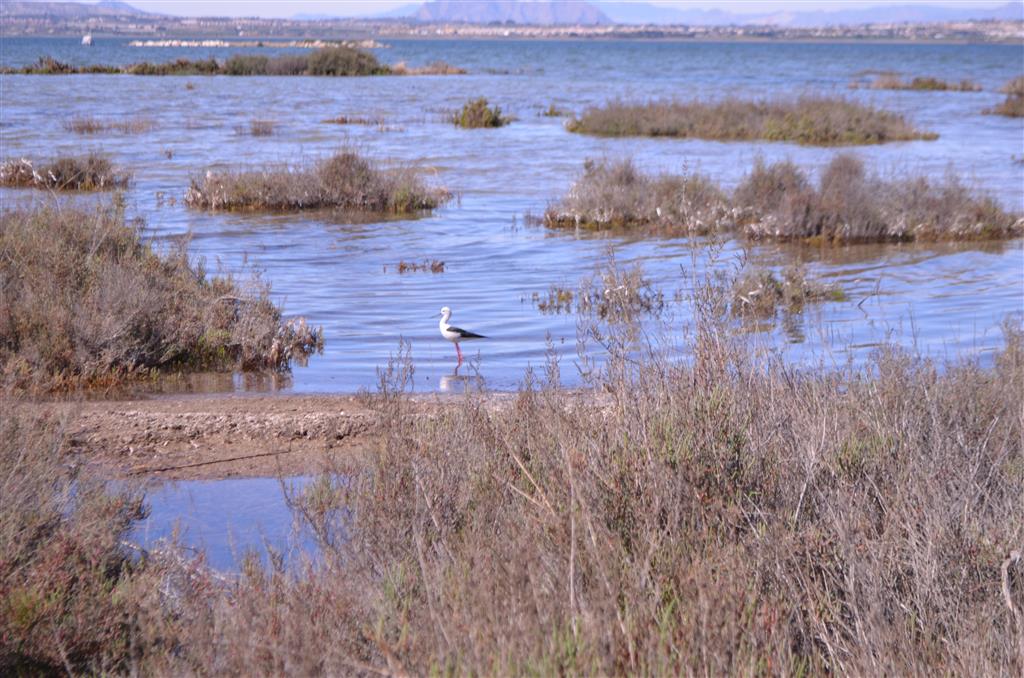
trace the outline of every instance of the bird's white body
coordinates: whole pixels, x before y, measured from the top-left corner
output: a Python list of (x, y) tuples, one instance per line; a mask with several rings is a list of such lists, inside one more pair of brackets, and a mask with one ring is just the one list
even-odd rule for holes
[(443, 338), (455, 344), (458, 357), (458, 361), (461, 366), (463, 360), (459, 343), (464, 340), (477, 339), (482, 339), (487, 337), (453, 326), (449, 322), (452, 313), (450, 308), (445, 307), (441, 309), (441, 318), (439, 322), (439, 329)]

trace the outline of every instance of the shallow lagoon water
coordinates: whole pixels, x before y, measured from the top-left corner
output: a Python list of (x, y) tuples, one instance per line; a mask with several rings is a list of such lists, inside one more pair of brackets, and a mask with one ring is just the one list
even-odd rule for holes
[[(278, 390), (286, 392), (350, 392), (377, 384), (377, 371), (403, 338), (411, 343), (417, 390), (440, 390), (454, 367), (455, 351), (437, 335), (437, 309), (446, 304), (455, 310), (453, 322), (492, 337), (467, 346), (487, 389), (514, 389), (528, 367), (543, 364), (546, 336), (570, 364), (576, 349), (574, 316), (542, 314), (530, 300), (553, 285), (574, 286), (612, 252), (623, 265), (638, 261), (668, 299), (688, 286), (684, 272), (708, 265), (707, 249), (683, 239), (639, 239), (551, 232), (525, 222), (567, 191), (586, 158), (631, 156), (645, 169), (697, 169), (732, 187), (757, 159), (790, 159), (816, 172), (839, 151), (777, 143), (732, 143), (661, 139), (601, 139), (567, 133), (562, 119), (539, 116), (551, 103), (574, 111), (618, 97), (626, 99), (755, 96), (812, 92), (839, 93), (901, 112), (941, 139), (851, 149), (882, 173), (923, 172), (936, 177), (952, 169), (1014, 210), (1024, 207), (1024, 122), (980, 113), (1004, 97), (995, 90), (1024, 68), (1019, 47), (1006, 45), (887, 45), (542, 41), (394, 41), (377, 53), (385, 62), (425, 63), (439, 58), (471, 70), (470, 75), (354, 78), (269, 77), (1, 76), (0, 158), (102, 150), (134, 173), (135, 183), (126, 196), (131, 213), (143, 216), (154, 239), (191, 237), (192, 251), (216, 271), (260, 270), (288, 312), (325, 327), (326, 350), (284, 379), (237, 377), (205, 380), (207, 390)], [(939, 356), (989, 352), (1001, 344), (1000, 322), (1023, 309), (1024, 246), (1018, 241), (980, 246), (859, 246), (828, 251), (766, 244), (749, 248), (753, 262), (776, 266), (803, 259), (814, 276), (842, 285), (850, 301), (824, 304), (807, 314), (806, 331), (780, 326), (770, 335), (780, 351), (795, 361), (860, 359), (882, 342), (893, 341)], [(352, 147), (386, 162), (417, 165), (431, 182), (456, 192), (457, 199), (424, 218), (364, 223), (333, 214), (225, 214), (188, 210), (180, 203), (191, 174), (208, 168), (318, 158), (341, 147)], [(116, 63), (278, 50), (130, 48), (126, 40), (98, 40), (91, 50), (70, 39), (9, 39), (0, 58), (5, 66), (30, 62), (44, 54), (81, 63)], [(974, 93), (849, 90), (848, 83), (866, 69), (976, 80), (986, 91)], [(518, 118), (511, 126), (495, 130), (460, 130), (444, 122), (444, 112), (482, 95)], [(144, 134), (79, 136), (63, 128), (73, 115), (149, 117), (156, 126)], [(397, 274), (398, 261), (444, 260), (446, 272)], [(255, 117), (276, 121), (272, 137), (255, 137), (235, 131)], [(339, 115), (381, 117), (386, 126), (339, 126), (321, 122)], [(4, 205), (45, 198), (45, 193), (0, 191)], [(725, 265), (741, 256), (741, 243), (730, 242), (724, 248)], [(685, 307), (675, 307), (672, 334), (687, 320)], [(562, 368), (563, 377), (572, 384), (575, 371)]]
[(149, 516), (135, 525), (129, 539), (149, 549), (177, 535), (178, 543), (204, 553), (206, 563), (222, 572), (238, 570), (243, 558), (250, 552), (265, 559), (268, 547), (281, 554), (290, 555), (297, 553), (312, 554), (315, 548), (310, 533), (295, 524), (293, 515), (287, 504), (285, 492), (291, 494), (299, 491), (309, 483), (310, 478), (297, 477), (281, 480), (274, 478), (241, 478), (216, 480), (169, 481), (153, 485), (147, 493), (146, 502), (150, 509)]

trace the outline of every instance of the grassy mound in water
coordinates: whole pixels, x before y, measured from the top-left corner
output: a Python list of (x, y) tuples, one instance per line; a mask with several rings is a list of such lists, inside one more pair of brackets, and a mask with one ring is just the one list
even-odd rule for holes
[(934, 91), (974, 92), (981, 91), (981, 87), (976, 83), (967, 79), (957, 81), (948, 81), (928, 76), (921, 76), (915, 77), (910, 80), (903, 80), (898, 75), (886, 74), (875, 78), (868, 85), (871, 89), (890, 90)]
[(0, 381), (22, 388), (53, 389), (110, 385), (159, 372), (247, 369), (286, 369), (293, 354), (305, 354), (322, 347), (322, 333), (300, 321), (284, 321), (279, 307), (270, 300), (268, 286), (256, 280), (248, 286), (226, 277), (210, 277), (181, 250), (160, 253), (142, 239), (140, 222), (127, 222), (120, 207), (89, 210), (64, 205), (2, 212), (0, 219), (0, 329)]
[(486, 98), (481, 97), (467, 102), (460, 111), (453, 113), (450, 118), (450, 122), (456, 126), (468, 129), (483, 128), (495, 128), (504, 126), (511, 122), (510, 118), (502, 115), (500, 107), (496, 106), (490, 106)]
[(451, 197), (445, 190), (427, 188), (415, 171), (409, 168), (382, 169), (354, 152), (345, 151), (319, 161), (293, 166), (279, 165), (258, 169), (211, 171), (193, 177), (185, 199), (189, 206), (206, 209), (283, 211), (332, 208), (344, 210), (402, 214), (435, 208)]
[(130, 175), (115, 168), (108, 158), (95, 154), (84, 156), (64, 156), (43, 162), (34, 162), (24, 158), (0, 163), (0, 186), (47, 189), (51, 190), (98, 191), (124, 188), (130, 183)]
[(162, 63), (144, 62), (122, 66), (98, 65), (77, 66), (59, 61), (50, 57), (41, 57), (36, 63), (17, 68), (1, 68), (0, 73), (15, 74), (65, 75), (74, 74), (125, 74), (154, 76), (169, 75), (294, 76), (445, 75), (466, 73), (466, 71), (439, 60), (421, 68), (410, 68), (403, 62), (392, 67), (382, 63), (370, 52), (343, 45), (320, 48), (307, 54), (286, 54), (272, 57), (247, 54), (234, 55), (223, 61), (212, 58), (196, 60), (182, 58)]
[(1000, 91), (1006, 93), (1007, 97), (1003, 102), (991, 109), (987, 109), (984, 113), (1002, 115), (1008, 117), (1024, 117), (1024, 76), (1018, 76), (1002, 87)]
[(789, 161), (766, 164), (759, 160), (731, 196), (701, 175), (644, 174), (630, 161), (586, 163), (584, 172), (566, 196), (546, 211), (544, 222), (553, 228), (643, 228), (659, 233), (684, 235), (733, 230), (751, 239), (794, 240), (827, 243), (1006, 239), (1024, 235), (1024, 217), (1005, 211), (995, 200), (971, 190), (952, 174), (938, 181), (919, 176), (890, 180), (867, 173), (859, 157), (840, 153), (826, 168), (815, 186), (805, 172)]
[(579, 118), (573, 118), (567, 125), (568, 131), (599, 136), (636, 136), (692, 138), (726, 141), (744, 141), (757, 140), (794, 142), (802, 145), (831, 146), (876, 144), (897, 141), (937, 139), (938, 135), (917, 130), (900, 115), (839, 97), (804, 96), (795, 99), (749, 100), (730, 98), (715, 102), (654, 101), (641, 104), (633, 104), (616, 101), (586, 110)]

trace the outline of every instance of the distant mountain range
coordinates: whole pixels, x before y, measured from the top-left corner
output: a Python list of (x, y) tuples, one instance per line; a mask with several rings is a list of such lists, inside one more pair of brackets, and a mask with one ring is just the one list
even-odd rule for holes
[(797, 28), (872, 23), (926, 23), (969, 20), (1024, 20), (1024, 2), (1017, 0), (995, 7), (949, 7), (925, 5), (900, 5), (830, 11), (812, 10), (765, 13), (737, 13), (716, 9), (686, 9), (637, 2), (609, 1), (548, 0), (540, 2), (519, 2), (512, 0), (436, 0), (418, 5), (407, 5), (377, 16), (392, 18), (412, 18), (427, 22), (495, 23), (600, 25), (605, 23), (666, 25), (673, 24), (721, 26), (726, 25), (774, 25)]
[(140, 10), (127, 3), (116, 0), (102, 0), (96, 3), (23, 1), (19, 0), (4, 0), (0, 5), (0, 15), (27, 17), (79, 18), (98, 17), (127, 16), (141, 17), (157, 15)]
[[(970, 20), (1024, 20), (1024, 0), (1014, 0), (995, 7), (952, 7), (912, 4), (829, 11), (815, 9), (766, 13), (738, 13), (717, 9), (692, 9), (617, 0), (587, 2), (582, 0), (432, 0), (424, 3), (406, 5), (374, 15), (378, 18), (397, 18), (423, 21), (479, 24), (502, 23), (541, 25), (577, 25), (632, 24), (716, 26), (771, 25), (796, 28), (823, 26), (902, 23), (931, 23)], [(54, 1), (1, 0), (0, 16), (78, 19), (92, 17), (130, 16), (135, 17), (159, 17), (117, 0), (103, 0), (94, 3)], [(325, 13), (295, 15), (298, 20), (335, 19), (340, 15)]]
[(423, 4), (412, 17), (423, 22), (506, 23), (541, 25), (598, 25), (613, 23), (608, 17), (592, 3), (567, 0), (543, 0), (524, 2), (509, 0), (434, 0)]

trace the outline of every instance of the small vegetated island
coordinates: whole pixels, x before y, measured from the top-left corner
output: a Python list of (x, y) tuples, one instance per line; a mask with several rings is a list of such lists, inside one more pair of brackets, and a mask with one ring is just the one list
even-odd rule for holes
[(342, 151), (328, 158), (296, 165), (276, 165), (267, 167), (235, 170), (210, 171), (193, 176), (185, 198), (186, 204), (195, 208), (218, 210), (251, 211), (289, 211), (313, 209), (333, 209), (349, 211), (397, 214), (409, 214), (435, 208), (451, 198), (445, 189), (427, 187), (414, 170), (408, 167), (382, 168), (352, 151)]
[(571, 119), (566, 128), (572, 132), (600, 136), (637, 136), (691, 138), (726, 141), (777, 141), (819, 146), (865, 145), (901, 141), (938, 139), (937, 134), (916, 129), (901, 115), (839, 97), (805, 96), (790, 100), (747, 100), (731, 98), (716, 102), (657, 101), (642, 103), (610, 102), (604, 106), (586, 109), (580, 117)]
[(142, 223), (126, 219), (119, 200), (111, 205), (92, 209), (66, 205), (40, 206), (0, 212), (0, 278), (0, 383), (19, 389), (38, 391), (108, 387), (164, 373), (245, 370), (287, 370), (292, 357), (307, 355), (322, 348), (322, 332), (300, 320), (284, 320), (281, 308), (271, 301), (268, 287), (257, 280), (245, 285), (229, 277), (210, 276), (179, 247), (161, 252), (144, 239)]
[(1024, 236), (1024, 217), (1005, 211), (994, 199), (971, 190), (952, 174), (938, 182), (920, 175), (891, 180), (867, 172), (860, 158), (846, 153), (837, 155), (823, 171), (816, 186), (802, 169), (789, 160), (768, 164), (759, 161), (731, 195), (702, 174), (646, 174), (628, 160), (585, 163), (584, 172), (565, 197), (546, 211), (544, 221), (550, 228), (645, 229), (658, 233), (677, 235), (735, 232), (751, 240), (780, 240), (822, 244), (829, 243), (935, 241), (1003, 239)]
[(486, 128), (495, 128), (505, 126), (511, 122), (511, 118), (502, 114), (500, 107), (496, 106), (490, 106), (486, 98), (481, 97), (467, 102), (463, 105), (462, 109), (452, 114), (449, 119), (453, 125), (467, 129)]
[[(887, 90), (930, 91), (971, 92), (981, 91), (981, 86), (967, 78), (959, 81), (948, 81), (929, 76), (918, 76), (908, 80), (904, 80), (896, 74), (885, 73), (880, 74), (869, 82), (865, 86), (871, 89)], [(862, 86), (860, 82), (854, 82), (851, 87), (856, 88)]]
[(176, 75), (285, 76), (362, 76), (385, 75), (433, 75), (462, 74), (467, 71), (439, 61), (420, 68), (411, 68), (402, 63), (391, 66), (381, 63), (372, 53), (347, 46), (333, 46), (315, 50), (307, 54), (288, 54), (270, 57), (263, 55), (234, 55), (223, 61), (212, 58), (202, 60), (178, 59), (174, 61), (156, 64), (145, 62), (121, 66), (113, 65), (93, 65), (77, 66), (59, 61), (50, 57), (41, 57), (36, 63), (17, 68), (4, 68), (0, 73), (9, 74), (56, 75), (89, 74)]
[(1005, 100), (1000, 104), (983, 112), (989, 114), (1001, 115), (1009, 117), (1024, 117), (1024, 74), (1010, 81), (999, 90), (1007, 95)]
[(85, 156), (63, 156), (47, 161), (35, 161), (25, 158), (8, 160), (0, 165), (0, 186), (18, 188), (33, 188), (63, 191), (98, 191), (118, 189), (127, 187), (131, 178), (129, 174), (114, 167), (110, 160), (101, 155), (93, 153)]

